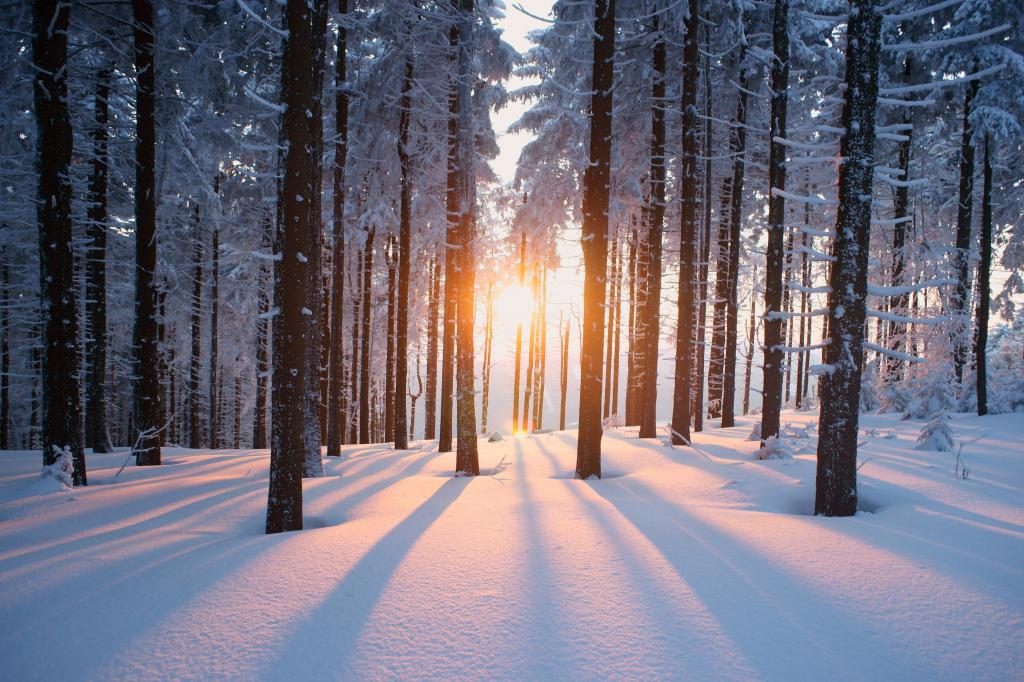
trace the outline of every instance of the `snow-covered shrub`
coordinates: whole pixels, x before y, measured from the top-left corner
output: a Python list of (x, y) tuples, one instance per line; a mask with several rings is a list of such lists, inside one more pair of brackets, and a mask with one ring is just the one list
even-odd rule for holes
[(945, 452), (951, 452), (954, 448), (953, 433), (949, 414), (944, 409), (934, 415), (925, 425), (918, 437), (916, 449), (921, 450)]
[(761, 422), (757, 420), (753, 425), (751, 432), (748, 436), (747, 441), (751, 442), (755, 441), (759, 441), (761, 438)]
[(791, 459), (793, 456), (793, 451), (790, 445), (785, 439), (773, 436), (766, 439), (763, 446), (755, 453), (758, 460), (783, 459)]
[(956, 409), (956, 403), (951, 373), (948, 367), (944, 369), (935, 368), (918, 379), (910, 382), (911, 397), (906, 406), (904, 417), (915, 419), (931, 419), (941, 412), (949, 412)]
[(877, 382), (879, 373), (876, 363), (870, 362), (867, 366), (862, 378), (859, 409), (861, 413), (873, 412), (879, 409), (880, 405), (880, 400), (877, 391)]
[(62, 449), (56, 445), (52, 445), (57, 460), (51, 465), (44, 466), (41, 472), (41, 478), (52, 478), (67, 487), (73, 486), (74, 462), (70, 446), (66, 446)]

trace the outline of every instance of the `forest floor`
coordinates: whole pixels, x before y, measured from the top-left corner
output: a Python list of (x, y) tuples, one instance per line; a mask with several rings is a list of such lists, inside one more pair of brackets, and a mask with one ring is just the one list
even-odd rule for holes
[(127, 453), (90, 456), (89, 487), (68, 491), (40, 478), (37, 452), (0, 452), (0, 677), (7, 680), (378, 679), (1018, 680), (1024, 667), (1024, 415), (956, 416), (953, 423), (969, 473), (965, 480), (954, 475), (954, 455), (913, 450), (921, 424), (887, 416), (862, 416), (859, 486), (862, 512), (849, 519), (812, 517), (816, 413), (783, 415), (795, 457), (757, 462), (749, 417), (734, 428), (696, 434), (696, 447), (674, 449), (625, 429), (606, 432), (603, 481), (572, 480), (576, 444), (573, 430), (480, 444), (482, 477), (452, 479), (454, 457), (423, 441), (406, 452), (357, 445), (326, 461), (327, 477), (305, 482), (305, 532), (263, 536), (268, 464), (266, 451), (203, 452), (166, 448), (163, 467), (119, 469)]

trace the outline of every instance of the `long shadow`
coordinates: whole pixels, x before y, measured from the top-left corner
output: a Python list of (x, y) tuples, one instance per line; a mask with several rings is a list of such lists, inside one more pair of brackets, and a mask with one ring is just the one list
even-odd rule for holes
[[(368, 485), (351, 494), (345, 493), (364, 478), (378, 472), (387, 466), (376, 467), (372, 472), (365, 469), (355, 475), (343, 477), (340, 485), (315, 489), (305, 493), (304, 504), (307, 509), (318, 503), (330, 505), (319, 514), (327, 520), (339, 520), (347, 512), (366, 500), (404, 479), (418, 474), (437, 453), (425, 452), (418, 457), (413, 458), (399, 471)], [(410, 451), (405, 451), (406, 456), (410, 455)]]
[[(663, 500), (658, 493), (633, 479), (589, 482), (589, 487), (649, 539), (685, 583), (692, 587), (722, 627), (766, 679), (783, 679), (802, 661), (816, 663), (818, 670), (802, 669), (811, 677), (839, 673), (847, 668), (847, 654), (840, 654), (840, 649), (872, 654), (873, 659), (860, 662), (875, 666), (873, 677), (880, 679), (908, 679), (921, 676), (919, 662), (907, 661), (906, 655), (881, 636), (859, 630), (848, 614), (835, 608), (820, 595), (812, 594), (792, 576), (772, 566), (770, 559), (764, 558), (747, 567), (740, 562), (756, 554), (755, 550), (735, 540), (677, 504)], [(780, 638), (781, 631), (791, 631), (793, 639), (807, 644), (799, 660), (771, 654), (786, 645)], [(795, 595), (799, 597), (791, 602), (784, 600)], [(806, 651), (813, 651), (814, 657), (806, 657)], [(831, 634), (831, 641), (822, 636)]]
[(315, 610), (307, 614), (304, 621), (280, 647), (281, 655), (267, 670), (265, 677), (272, 679), (292, 679), (299, 670), (306, 679), (335, 679), (352, 669), (350, 665), (361, 632), (392, 577), (409, 551), (426, 530), (452, 505), (472, 479), (453, 479), (446, 481), (426, 500), (375, 544), (345, 575)]

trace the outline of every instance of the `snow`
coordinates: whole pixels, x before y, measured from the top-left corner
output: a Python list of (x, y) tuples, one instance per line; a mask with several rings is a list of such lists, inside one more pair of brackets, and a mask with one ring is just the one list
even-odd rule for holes
[(605, 435), (604, 481), (574, 481), (575, 431), (480, 443), (482, 477), (453, 479), (454, 454), (438, 454), (432, 441), (399, 453), (382, 446), (348, 446), (340, 458), (325, 458), (326, 477), (305, 481), (305, 532), (263, 536), (268, 460), (266, 451), (195, 451), (166, 447), (164, 467), (129, 467), (113, 480), (126, 452), (89, 456), (91, 486), (56, 492), (40, 487), (38, 452), (0, 452), (0, 653), (5, 679), (274, 679), (424, 679), (1007, 680), (1018, 676), (1024, 659), (1024, 424), (1013, 415), (952, 417), (952, 428), (971, 476), (958, 479), (954, 454), (914, 450), (921, 423), (889, 415), (862, 415), (860, 494), (862, 512), (850, 519), (813, 517), (815, 414), (785, 412), (782, 431), (792, 458), (757, 461), (759, 443), (746, 440), (755, 420), (694, 434), (694, 447), (671, 448), (658, 440), (638, 440), (634, 429), (613, 429)]

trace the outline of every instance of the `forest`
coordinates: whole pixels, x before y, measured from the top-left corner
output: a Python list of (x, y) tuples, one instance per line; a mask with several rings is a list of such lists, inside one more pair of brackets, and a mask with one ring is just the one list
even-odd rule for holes
[[(1009, 679), (1019, 667), (1024, 627), (1024, 453), (1024, 293), (1024, 5), (1014, 0), (500, 0), (0, 0), (0, 586), (0, 612), (14, 631), (0, 635), (0, 662), (14, 678), (62, 679), (73, 672), (26, 643), (32, 631), (61, 623), (61, 586), (76, 598), (69, 637), (89, 679), (554, 679), (790, 679), (797, 663), (764, 638), (780, 617), (784, 643), (831, 628), (796, 679), (842, 670), (851, 679)], [(440, 628), (466, 649), (512, 629), (504, 656), (448, 660), (431, 649)], [(207, 590), (164, 575), (155, 615), (146, 615), (143, 575), (202, 568)], [(849, 612), (832, 612), (861, 578), (891, 571), (877, 595)], [(113, 639), (145, 632), (170, 638), (150, 661)], [(83, 571), (92, 561), (126, 573), (128, 611), (106, 603), (122, 583)], [(927, 640), (922, 621), (962, 642), (963, 659)], [(267, 636), (266, 651), (229, 635), (229, 621)], [(255, 548), (253, 585), (243, 582), (244, 561), (222, 559)], [(213, 643), (170, 644), (209, 626)], [(787, 606), (764, 596), (755, 573), (775, 585)], [(624, 615), (607, 601), (636, 590)], [(670, 633), (651, 643), (638, 635), (648, 626)], [(595, 645), (606, 631), (622, 635), (607, 651)], [(54, 590), (40, 591), (30, 576), (50, 575)], [(622, 555), (626, 578), (605, 564)], [(836, 661), (822, 652), (853, 642)], [(344, 643), (319, 633), (333, 623)]]

